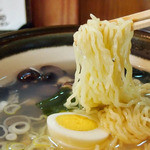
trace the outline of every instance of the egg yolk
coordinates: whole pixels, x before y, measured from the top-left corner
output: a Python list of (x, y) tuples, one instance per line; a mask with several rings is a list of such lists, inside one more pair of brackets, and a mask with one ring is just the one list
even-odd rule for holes
[(79, 131), (87, 131), (95, 129), (98, 127), (97, 123), (93, 120), (83, 116), (71, 114), (67, 114), (65, 115), (61, 115), (56, 117), (56, 119), (57, 123), (65, 128), (72, 130)]

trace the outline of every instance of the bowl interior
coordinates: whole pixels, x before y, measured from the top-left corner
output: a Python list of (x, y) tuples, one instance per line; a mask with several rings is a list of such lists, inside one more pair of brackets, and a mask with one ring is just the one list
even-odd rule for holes
[(72, 46), (61, 46), (57, 47), (53, 47), (41, 48), (24, 52), (8, 57), (5, 58), (0, 61), (0, 66), (1, 70), (0, 75), (0, 85), (8, 83), (14, 79), (16, 78), (16, 74), (20, 71), (25, 69), (25, 68), (42, 66), (47, 65), (54, 65), (59, 67), (63, 69), (63, 70), (67, 70), (67, 71), (71, 76), (74, 72), (75, 68), (75, 60)]
[[(3, 35), (0, 41), (0, 69), (1, 67), (0, 76), (0, 81), (1, 87), (5, 83), (10, 82), (16, 73), (19, 71), (29, 67), (35, 67), (35, 66), (51, 64), (56, 65), (69, 72), (69, 73), (73, 73), (75, 69), (75, 61), (73, 49), (72, 45), (73, 43), (73, 36), (74, 32), (67, 32), (54, 33), (52, 33), (52, 30), (55, 31), (53, 27), (49, 29), (43, 29), (33, 30), (21, 31), (14, 33)], [(132, 40), (132, 47), (130, 59), (131, 63), (135, 68), (149, 72), (150, 72), (149, 64), (150, 64), (149, 58), (150, 56), (150, 34), (143, 32), (139, 31), (134, 33), (135, 34)], [(73, 28), (73, 31), (77, 31), (77, 28)]]

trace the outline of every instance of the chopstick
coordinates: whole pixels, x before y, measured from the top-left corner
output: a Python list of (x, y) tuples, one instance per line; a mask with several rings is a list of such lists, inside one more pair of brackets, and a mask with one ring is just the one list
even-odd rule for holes
[[(144, 11), (133, 14), (126, 16), (120, 18), (124, 18), (122, 19), (127, 20), (131, 19), (133, 22), (133, 29), (131, 30), (136, 30), (148, 27), (150, 26), (150, 9), (145, 11)], [(110, 20), (110, 22), (116, 21), (118, 19), (112, 19), (114, 20)]]
[(148, 27), (150, 27), (150, 19), (145, 19), (147, 20), (140, 21), (133, 23), (133, 30), (136, 30)]

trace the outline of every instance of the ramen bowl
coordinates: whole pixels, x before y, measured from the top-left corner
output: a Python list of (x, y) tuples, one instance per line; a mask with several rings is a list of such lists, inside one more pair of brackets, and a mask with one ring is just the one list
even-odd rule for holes
[[(38, 128), (41, 133), (39, 123), (35, 122), (39, 120), (42, 127), (47, 123), (43, 121), (42, 114), (41, 110), (36, 107), (36, 103), (43, 99), (47, 99), (58, 91), (61, 81), (50, 81), (49, 77), (55, 78), (55, 76), (48, 76), (43, 76), (43, 72), (45, 72), (45, 68), (50, 67), (55, 67), (55, 70), (57, 70), (59, 78), (65, 77), (65, 81), (73, 82), (75, 70), (75, 58), (73, 50), (73, 34), (79, 28), (76, 26), (61, 26), (57, 27), (51, 27), (34, 29), (30, 29), (2, 34), (0, 36), (0, 105), (8, 105), (7, 101), (11, 101), (11, 104), (14, 104), (15, 108), (13, 112), (7, 111), (10, 109), (2, 110), (5, 106), (2, 108), (0, 108), (0, 122), (2, 128), (4, 124), (8, 127), (3, 130), (9, 135), (8, 125), (10, 127), (9, 119), (15, 120), (13, 116), (20, 118), (23, 116), (22, 122), (26, 121), (25, 125), (30, 122), (34, 127), (32, 134), (30, 134), (32, 138), (37, 136), (36, 132)], [(149, 76), (150, 68), (150, 33), (142, 31), (136, 31), (132, 40), (132, 48), (130, 58), (131, 63), (134, 67), (133, 72), (133, 77), (138, 79), (145, 83), (150, 82), (150, 74)], [(13, 139), (8, 136), (9, 145), (6, 141), (6, 137), (0, 135), (0, 147), (12, 146), (19, 141), (15, 142), (15, 135), (11, 135)], [(27, 138), (26, 136), (22, 136), (23, 132), (22, 134), (17, 134), (17, 140), (19, 137), (23, 138)], [(32, 72), (26, 72), (24, 77), (24, 71), (29, 71), (29, 69), (36, 72), (36, 75)], [(27, 76), (33, 73), (34, 74), (33, 78), (29, 78)], [(25, 78), (29, 79), (26, 83)], [(23, 143), (23, 147), (26, 144), (26, 143)], [(34, 77), (38, 77), (35, 79), (34, 81)], [(51, 146), (55, 147), (55, 144)], [(27, 144), (29, 142), (27, 139)], [(57, 106), (54, 107), (57, 109)], [(29, 118), (24, 117), (28, 116)], [(60, 74), (64, 74), (60, 76)], [(31, 80), (33, 79), (33, 83)]]

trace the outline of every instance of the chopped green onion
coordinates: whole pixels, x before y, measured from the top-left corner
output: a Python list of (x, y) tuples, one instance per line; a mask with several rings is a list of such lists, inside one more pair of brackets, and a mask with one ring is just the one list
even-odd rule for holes
[(26, 133), (28, 130), (29, 132), (30, 127), (29, 123), (21, 121), (22, 122), (17, 122), (11, 125), (11, 127), (10, 125), (8, 129), (9, 131), (10, 132), (18, 134), (18, 135)]
[(2, 139), (6, 136), (8, 132), (5, 126), (1, 125), (0, 126), (0, 139)]
[(6, 101), (1, 101), (0, 104), (0, 113), (3, 111), (4, 107), (8, 105), (8, 102)]
[(5, 140), (13, 141), (17, 139), (17, 134), (13, 133), (8, 133), (10, 134), (7, 134), (5, 138), (7, 139)]
[(28, 122), (26, 123), (30, 124), (30, 120), (27, 116), (23, 115), (14, 115), (16, 116), (12, 116), (5, 119), (3, 123), (6, 128), (7, 126), (7, 128), (13, 124), (17, 122), (23, 121), (24, 122)]
[(4, 112), (9, 115), (12, 115), (16, 113), (21, 107), (19, 104), (11, 104), (4, 107)]
[(14, 143), (10, 145), (9, 149), (14, 150), (25, 150), (25, 145), (21, 143)]

